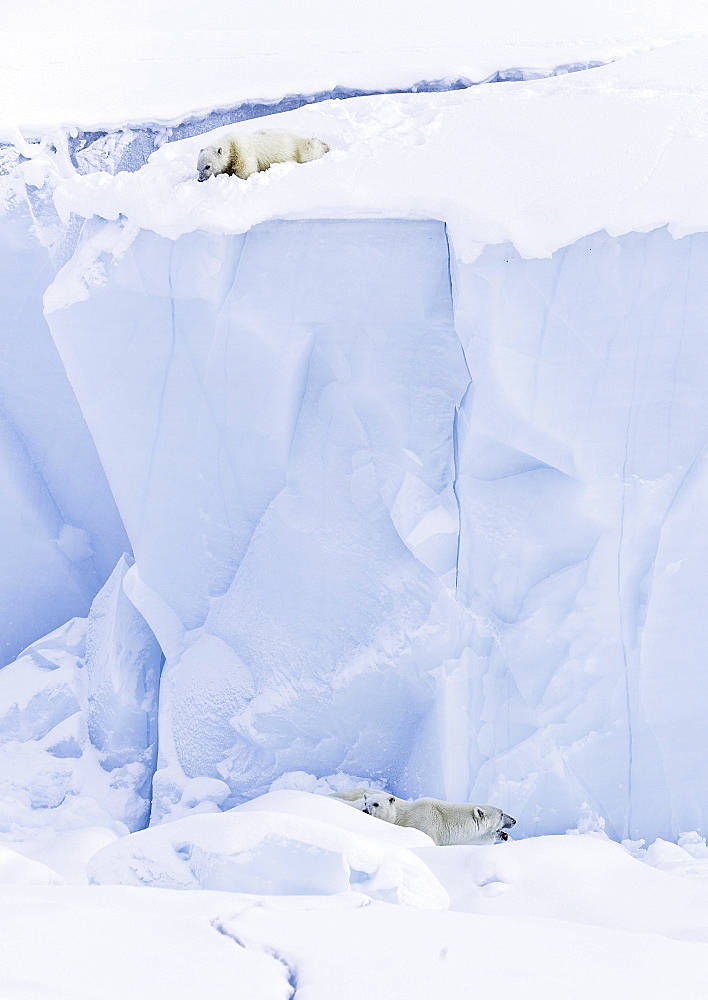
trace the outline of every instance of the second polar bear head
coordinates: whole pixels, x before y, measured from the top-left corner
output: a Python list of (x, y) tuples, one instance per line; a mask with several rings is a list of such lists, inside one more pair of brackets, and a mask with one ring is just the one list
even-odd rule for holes
[(200, 150), (197, 163), (198, 179), (201, 181), (207, 180), (209, 177), (228, 172), (228, 168), (230, 157), (230, 148), (225, 142), (220, 143), (215, 143)]
[(364, 804), (363, 811), (370, 815), (391, 823), (395, 823), (397, 811), (396, 808), (396, 797), (384, 792), (367, 792), (364, 797)]

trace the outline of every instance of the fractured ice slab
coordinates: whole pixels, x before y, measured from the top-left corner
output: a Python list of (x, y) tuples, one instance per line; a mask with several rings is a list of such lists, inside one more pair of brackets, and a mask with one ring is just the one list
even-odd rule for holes
[(123, 592), (123, 580), (130, 562), (123, 557), (93, 603), (87, 619), (74, 619), (24, 650), (20, 657), (0, 672), (0, 832), (10, 839), (27, 836), (29, 830), (62, 832), (92, 825), (110, 827), (117, 832), (143, 827), (147, 821), (157, 749), (157, 701), (162, 654), (149, 627)]

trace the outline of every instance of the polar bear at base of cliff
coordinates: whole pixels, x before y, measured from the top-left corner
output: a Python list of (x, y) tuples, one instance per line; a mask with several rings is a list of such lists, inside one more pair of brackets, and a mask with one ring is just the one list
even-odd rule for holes
[(367, 791), (365, 795), (364, 812), (399, 826), (416, 828), (427, 834), (439, 846), (495, 843), (499, 839), (508, 840), (506, 829), (512, 827), (516, 821), (497, 807), (468, 804), (457, 804), (431, 798), (423, 798), (409, 802), (385, 793), (371, 793)]
[(388, 799), (390, 797), (388, 793), (366, 787), (357, 787), (329, 793), (329, 797), (336, 798), (348, 804), (361, 811), (365, 811), (365, 798), (367, 794), (373, 797), (371, 802), (378, 801), (378, 796), (384, 796)]
[(268, 169), (274, 163), (291, 162), (302, 163), (321, 158), (329, 149), (329, 145), (320, 139), (304, 137), (283, 129), (269, 129), (248, 133), (235, 133), (223, 137), (200, 151), (197, 166), (199, 182), (220, 174), (235, 175), (244, 180), (254, 173)]

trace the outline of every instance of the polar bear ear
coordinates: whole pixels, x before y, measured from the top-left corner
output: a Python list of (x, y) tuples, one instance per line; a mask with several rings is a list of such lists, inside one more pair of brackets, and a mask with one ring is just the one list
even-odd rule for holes
[(390, 796), (389, 799), (389, 803), (392, 804), (395, 802), (395, 798), (394, 796)]
[(477, 821), (480, 823), (484, 820), (484, 814), (481, 808), (475, 807), (474, 811), (474, 815)]

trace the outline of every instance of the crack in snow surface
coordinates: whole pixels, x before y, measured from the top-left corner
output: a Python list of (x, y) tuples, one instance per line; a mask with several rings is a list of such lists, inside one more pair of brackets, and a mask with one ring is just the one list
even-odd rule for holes
[[(217, 932), (230, 939), (237, 945), (247, 951), (257, 951), (268, 956), (281, 965), (284, 971), (288, 985), (291, 992), (286, 1000), (295, 1000), (297, 993), (297, 978), (296, 971), (286, 958), (271, 947), (261, 941), (248, 941), (226, 927), (223, 921), (216, 919), (211, 921), (211, 925)], [(264, 904), (258, 903), (248, 909), (261, 908)]]

